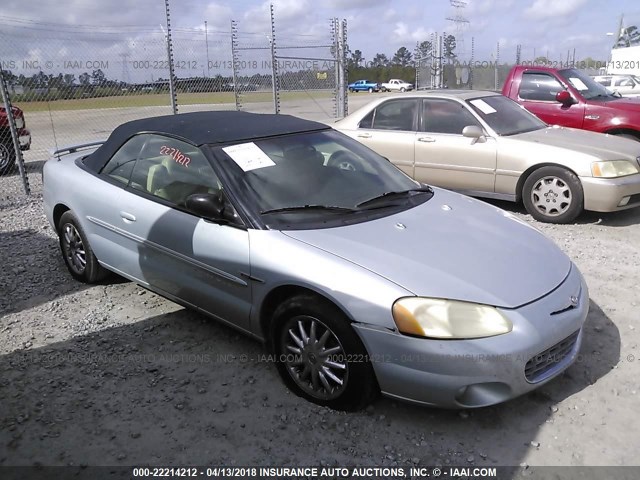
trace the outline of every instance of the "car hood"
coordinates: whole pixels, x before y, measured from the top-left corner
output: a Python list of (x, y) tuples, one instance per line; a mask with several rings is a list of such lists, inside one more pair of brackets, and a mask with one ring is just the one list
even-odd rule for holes
[(629, 159), (634, 160), (640, 153), (640, 144), (636, 141), (611, 135), (558, 126), (552, 127), (515, 135), (508, 138), (549, 145), (597, 157), (604, 160), (611, 159)]
[(508, 213), (480, 201), (441, 189), (435, 189), (434, 197), (417, 207), (387, 217), (353, 225), (325, 229), (284, 231), (285, 235), (345, 259), (379, 275), (419, 296), (454, 299), (509, 308), (521, 306), (543, 296), (558, 286), (567, 277), (572, 263), (561, 250), (540, 232)]

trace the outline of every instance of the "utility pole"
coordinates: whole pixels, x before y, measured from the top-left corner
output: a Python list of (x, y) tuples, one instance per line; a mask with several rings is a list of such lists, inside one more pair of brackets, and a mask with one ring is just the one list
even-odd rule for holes
[(210, 63), (209, 56), (208, 35), (208, 25), (207, 20), (204, 21), (205, 29), (205, 35), (206, 51), (207, 71), (207, 76), (209, 79), (210, 75)]

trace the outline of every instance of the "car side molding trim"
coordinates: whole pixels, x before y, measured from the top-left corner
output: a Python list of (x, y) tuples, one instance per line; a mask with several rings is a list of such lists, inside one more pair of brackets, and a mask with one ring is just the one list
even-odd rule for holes
[(174, 258), (193, 265), (207, 272), (243, 287), (247, 287), (248, 283), (243, 279), (211, 266), (183, 254), (177, 252), (151, 241), (144, 239), (119, 228), (102, 221), (94, 217), (88, 216), (87, 219), (93, 223), (124, 237), (146, 246), (154, 249)]

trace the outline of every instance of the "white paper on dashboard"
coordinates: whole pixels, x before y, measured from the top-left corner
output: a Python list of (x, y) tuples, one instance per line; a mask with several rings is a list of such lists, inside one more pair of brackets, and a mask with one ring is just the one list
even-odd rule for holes
[(470, 101), (471, 104), (478, 108), (481, 112), (485, 114), (489, 114), (496, 113), (496, 110), (484, 101), (480, 99), (478, 99)]
[(250, 142), (227, 147), (223, 147), (223, 151), (232, 158), (241, 169), (246, 172), (252, 170), (275, 165), (275, 164), (254, 142)]

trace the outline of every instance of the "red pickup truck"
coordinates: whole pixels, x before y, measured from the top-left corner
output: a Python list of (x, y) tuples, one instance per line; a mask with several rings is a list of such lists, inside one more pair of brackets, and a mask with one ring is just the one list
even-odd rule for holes
[(560, 69), (538, 66), (529, 66), (517, 65), (510, 70), (501, 93), (517, 102), (549, 124), (588, 130), (622, 136), (640, 141), (640, 98), (623, 98), (611, 93), (583, 72), (572, 68)]
[[(15, 162), (16, 157), (9, 126), (8, 119), (5, 108), (0, 105), (0, 175), (7, 173), (11, 170)], [(29, 150), (31, 145), (31, 133), (26, 129), (24, 115), (22, 110), (15, 106), (11, 108), (15, 119), (18, 137), (21, 150)]]

